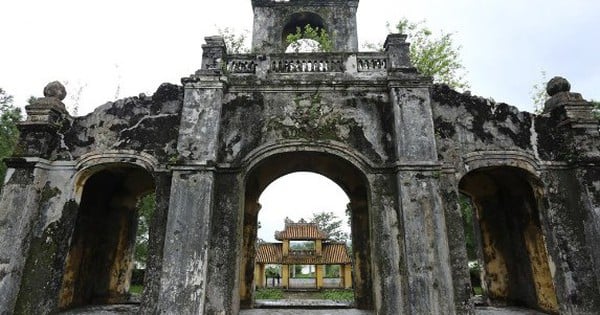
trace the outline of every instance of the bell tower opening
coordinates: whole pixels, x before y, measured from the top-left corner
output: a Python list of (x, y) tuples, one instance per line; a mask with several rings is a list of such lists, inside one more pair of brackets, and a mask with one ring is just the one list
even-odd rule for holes
[(357, 0), (329, 0), (325, 1), (303, 0), (290, 0), (286, 1), (276, 0), (252, 0), (254, 16), (252, 42), (252, 50), (258, 53), (283, 53), (287, 49), (286, 36), (296, 33), (297, 28), (303, 29), (308, 25), (315, 29), (326, 31), (331, 41), (331, 51), (346, 52), (358, 52), (358, 45), (356, 21)]

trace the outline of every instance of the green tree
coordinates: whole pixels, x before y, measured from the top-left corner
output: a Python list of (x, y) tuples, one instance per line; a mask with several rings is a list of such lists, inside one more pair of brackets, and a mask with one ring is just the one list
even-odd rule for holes
[(339, 218), (332, 212), (324, 212), (314, 213), (311, 222), (318, 224), (319, 228), (328, 234), (330, 239), (338, 242), (342, 242), (347, 243), (349, 240), (349, 235), (342, 230), (344, 223), (343, 219)]
[(0, 90), (0, 191), (4, 182), (4, 178), (6, 174), (7, 167), (3, 161), (4, 158), (11, 156), (17, 143), (19, 135), (17, 127), (17, 122), (21, 120), (21, 113), (20, 109), (13, 106), (13, 100), (12, 96), (7, 94), (1, 87)]
[[(412, 22), (405, 18), (401, 18), (398, 23), (393, 26), (389, 22), (386, 24), (390, 32), (400, 33), (407, 35), (407, 40), (410, 44), (409, 55), (410, 60), (414, 67), (422, 74), (433, 77), (434, 83), (442, 83), (456, 89), (464, 89), (469, 88), (469, 84), (465, 77), (466, 71), (460, 58), (460, 52), (461, 46), (455, 44), (451, 33), (446, 33), (442, 32), (437, 35), (425, 26), (425, 21), (417, 22)], [(383, 44), (365, 43), (363, 47), (373, 50), (383, 50)]]
[(474, 230), (474, 219), (473, 215), (474, 213), (471, 202), (470, 198), (466, 196), (461, 194), (459, 197), (459, 205), (462, 215), (465, 234), (465, 238), (468, 260), (477, 260), (477, 253)]
[(249, 53), (250, 49), (248, 48), (247, 43), (248, 34), (246, 30), (240, 33), (235, 33), (233, 29), (228, 27), (223, 28), (217, 28), (218, 33), (222, 36), (225, 42), (227, 49), (227, 54), (240, 54)]
[(532, 90), (530, 92), (530, 96), (533, 103), (534, 113), (539, 114), (543, 111), (546, 100), (548, 100), (549, 96), (546, 91), (546, 85), (548, 81), (547, 74), (545, 70), (540, 71), (541, 75), (540, 81), (532, 86)]
[(600, 119), (600, 103), (599, 101), (591, 100), (591, 101), (594, 106), (594, 114), (597, 119)]
[(462, 89), (468, 88), (469, 85), (465, 78), (465, 69), (460, 59), (460, 46), (455, 45), (451, 33), (442, 33), (435, 35), (430, 29), (425, 26), (424, 21), (414, 23), (403, 17), (395, 26), (397, 33), (407, 34), (407, 40), (410, 44), (409, 56), (412, 63), (418, 70), (421, 74), (432, 76), (435, 83), (443, 83), (453, 88)]
[(151, 193), (141, 198), (138, 202), (138, 222), (136, 234), (136, 240), (134, 254), (134, 260), (138, 269), (144, 269), (147, 262), (149, 239), (149, 224), (155, 209), (155, 193)]
[(328, 34), (325, 30), (318, 27), (313, 27), (308, 23), (303, 29), (297, 26), (296, 33), (288, 34), (286, 38), (286, 43), (288, 46), (288, 50), (298, 53), (299, 52), (331, 52), (333, 49), (333, 44)]

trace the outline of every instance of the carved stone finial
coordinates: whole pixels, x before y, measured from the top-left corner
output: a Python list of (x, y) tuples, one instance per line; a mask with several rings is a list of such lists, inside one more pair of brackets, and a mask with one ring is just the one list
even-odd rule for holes
[(61, 101), (65, 99), (66, 95), (66, 90), (63, 84), (62, 84), (58, 81), (54, 81), (49, 83), (45, 86), (45, 87), (43, 91), (44, 96), (47, 97), (51, 97), (59, 99)]
[(547, 83), (546, 90), (549, 96), (553, 96), (561, 92), (569, 92), (571, 87), (569, 82), (564, 78), (563, 77), (555, 76)]

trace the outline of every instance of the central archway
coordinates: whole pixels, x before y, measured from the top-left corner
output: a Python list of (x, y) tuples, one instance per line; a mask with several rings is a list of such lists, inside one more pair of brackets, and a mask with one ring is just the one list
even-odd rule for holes
[(242, 259), (240, 274), (240, 304), (242, 308), (249, 308), (253, 307), (254, 270), (258, 217), (260, 206), (258, 199), (265, 188), (276, 179), (292, 172), (305, 171), (318, 173), (332, 180), (342, 188), (350, 199), (351, 230), (353, 242), (353, 282), (356, 307), (362, 309), (373, 309), (370, 251), (370, 228), (367, 178), (359, 168), (347, 160), (336, 155), (320, 152), (310, 152), (302, 151), (280, 153), (272, 155), (261, 160), (250, 169), (245, 178)]

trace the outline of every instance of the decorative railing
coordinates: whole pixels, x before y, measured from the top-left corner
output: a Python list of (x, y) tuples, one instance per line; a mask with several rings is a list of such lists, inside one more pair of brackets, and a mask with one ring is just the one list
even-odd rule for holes
[(226, 65), (226, 72), (233, 74), (255, 74), (259, 71), (263, 73), (332, 73), (355, 72), (386, 72), (388, 64), (387, 54), (375, 52), (376, 53), (360, 53), (356, 54), (344, 53), (302, 53), (282, 54), (260, 55), (245, 54), (229, 55)]
[(227, 71), (230, 73), (255, 73), (256, 71), (257, 64), (256, 60), (256, 56), (252, 55), (230, 55), (227, 64)]
[(346, 59), (342, 54), (336, 54), (318, 53), (319, 54), (308, 53), (304, 54), (284, 54), (270, 55), (270, 71), (276, 73), (305, 72), (344, 72), (344, 63)]
[(360, 72), (386, 71), (387, 67), (387, 60), (388, 60), (386, 55), (382, 53), (374, 52), (376, 53), (359, 53), (357, 56), (357, 70)]

